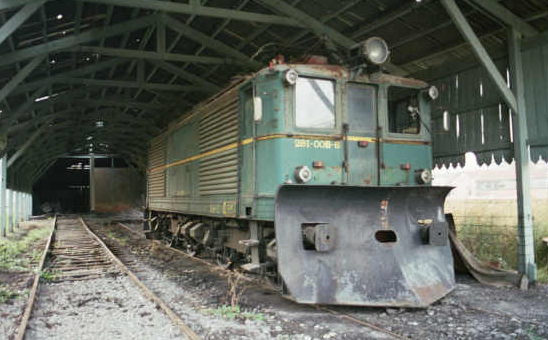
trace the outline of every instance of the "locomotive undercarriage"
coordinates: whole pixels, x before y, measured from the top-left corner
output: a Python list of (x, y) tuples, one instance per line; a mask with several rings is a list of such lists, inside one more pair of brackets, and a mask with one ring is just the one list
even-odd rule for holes
[(154, 211), (148, 212), (145, 227), (148, 237), (164, 240), (168, 245), (185, 250), (189, 255), (198, 256), (228, 269), (240, 270), (264, 278), (287, 297), (299, 303), (374, 306), (425, 307), (438, 300), (454, 288), (453, 260), (447, 237), (447, 226), (442, 207), (450, 187), (367, 187), (343, 185), (316, 186), (294, 185), (281, 185), (276, 196), (274, 222), (232, 219)]
[(271, 284), (279, 288), (279, 277), (277, 272), (276, 249), (276, 243), (273, 222), (267, 222), (234, 219), (218, 219), (210, 217), (159, 212), (149, 212), (144, 227), (147, 238), (161, 240), (169, 246), (183, 250), (189, 255), (198, 257), (215, 262), (224, 269), (238, 269), (256, 275), (262, 276)]

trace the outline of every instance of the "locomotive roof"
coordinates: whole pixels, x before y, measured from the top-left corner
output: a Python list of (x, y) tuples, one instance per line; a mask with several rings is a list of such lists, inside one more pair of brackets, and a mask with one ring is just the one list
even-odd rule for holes
[(313, 75), (320, 77), (331, 78), (342, 78), (360, 82), (378, 84), (389, 84), (400, 85), (413, 88), (424, 88), (428, 86), (428, 83), (417, 79), (392, 75), (380, 72), (375, 72), (371, 74), (368, 74), (364, 72), (351, 71), (344, 66), (339, 65), (319, 64), (278, 64), (270, 68), (265, 68), (260, 71), (259, 74), (264, 74), (270, 72), (271, 69), (280, 71), (284, 71), (288, 69), (294, 69), (298, 74)]

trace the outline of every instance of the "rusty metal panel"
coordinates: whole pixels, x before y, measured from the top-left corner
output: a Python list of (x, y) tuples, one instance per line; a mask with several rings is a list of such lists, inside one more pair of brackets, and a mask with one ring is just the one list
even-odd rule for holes
[(523, 52), (523, 60), (525, 83), (525, 96), (527, 111), (527, 121), (529, 137), (529, 142), (532, 161), (537, 162), (541, 156), (544, 160), (548, 160), (548, 43), (535, 46)]
[(233, 194), (237, 194), (238, 176), (238, 151), (237, 144), (239, 140), (238, 97), (238, 92), (236, 87), (221, 96), (210, 102), (206, 106), (202, 108), (203, 115), (201, 115), (199, 125), (199, 145), (200, 153), (214, 152), (213, 154), (202, 158), (199, 162), (199, 195)]
[(126, 210), (134, 206), (139, 206), (143, 203), (140, 202), (141, 188), (138, 177), (128, 168), (95, 168), (93, 180), (95, 184), (95, 210), (99, 212), (113, 212)]
[(151, 170), (166, 165), (165, 138), (165, 134), (162, 134), (151, 140), (150, 147), (148, 151), (147, 185), (148, 197), (151, 198), (165, 197), (165, 191), (166, 173), (165, 169), (152, 172)]

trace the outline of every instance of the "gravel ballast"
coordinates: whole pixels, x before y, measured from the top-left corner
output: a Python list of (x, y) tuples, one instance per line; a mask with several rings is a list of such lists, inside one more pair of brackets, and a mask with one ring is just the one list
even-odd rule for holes
[[(355, 323), (341, 316), (288, 301), (277, 294), (251, 285), (245, 293), (240, 303), (243, 309), (260, 313), (265, 316), (263, 321), (239, 320), (229, 320), (198, 312), (212, 310), (225, 303), (227, 286), (221, 272), (196, 262), (185, 256), (141, 238), (121, 227), (101, 224), (94, 226), (103, 233), (114, 233), (126, 239), (126, 253), (133, 253), (144, 272), (138, 275), (146, 278), (146, 283), (189, 323), (197, 333), (207, 339), (306, 339), (310, 340), (335, 339), (393, 339), (397, 338)], [(431, 340), (459, 340), (510, 339), (515, 340), (548, 339), (548, 286), (539, 285), (525, 292), (515, 288), (496, 288), (483, 285), (466, 275), (458, 275), (456, 290), (427, 309), (373, 308), (333, 306), (329, 307), (339, 313), (349, 315), (410, 339)], [(141, 225), (126, 224), (129, 228), (141, 234)]]
[(59, 339), (76, 340), (95, 339), (183, 339), (178, 328), (172, 324), (168, 317), (151, 302), (146, 299), (141, 292), (130, 279), (124, 276), (109, 277), (87, 280), (56, 283), (41, 283), (31, 319), (28, 325), (26, 339)]

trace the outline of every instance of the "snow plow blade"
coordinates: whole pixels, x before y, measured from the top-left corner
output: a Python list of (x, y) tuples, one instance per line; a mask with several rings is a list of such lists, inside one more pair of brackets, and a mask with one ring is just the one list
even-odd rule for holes
[(278, 268), (288, 297), (300, 303), (369, 306), (425, 307), (449, 293), (455, 286), (453, 259), (448, 238), (448, 228), (443, 209), (445, 198), (452, 187), (378, 187), (283, 185), (279, 189), (275, 199), (275, 224)]

